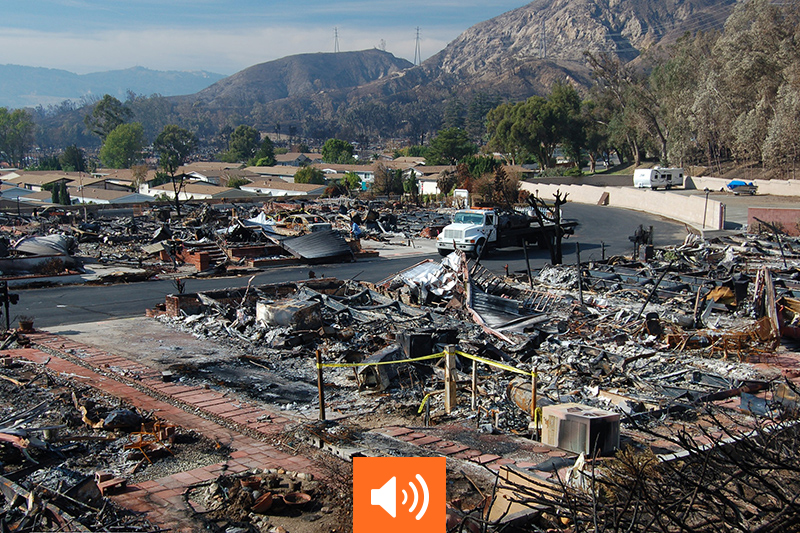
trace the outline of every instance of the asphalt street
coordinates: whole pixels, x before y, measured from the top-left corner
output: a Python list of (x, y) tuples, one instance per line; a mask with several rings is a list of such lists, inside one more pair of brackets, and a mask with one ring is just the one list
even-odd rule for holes
[[(142, 316), (146, 309), (163, 302), (166, 295), (177, 291), (172, 280), (153, 280), (145, 282), (99, 286), (73, 285), (37, 289), (15, 290), (20, 296), (19, 304), (12, 306), (10, 316), (29, 315), (35, 317), (35, 327), (42, 328), (95, 321)], [(632, 245), (628, 238), (639, 225), (654, 227), (655, 245), (663, 246), (682, 242), (687, 232), (683, 225), (643, 213), (604, 207), (569, 203), (564, 208), (564, 216), (579, 222), (574, 235), (563, 242), (564, 264), (575, 264), (576, 243), (580, 243), (582, 261), (601, 259), (604, 245), (606, 256), (630, 254)], [(441, 257), (435, 252), (416, 255), (389, 256), (349, 263), (312, 266), (316, 275), (344, 279), (354, 279), (375, 282), (428, 258), (438, 261)], [(512, 248), (494, 251), (481, 261), (485, 267), (499, 274), (503, 273), (507, 265), (510, 272), (525, 272), (525, 261), (522, 248)], [(256, 285), (307, 279), (310, 268), (306, 266), (292, 266), (268, 269), (256, 275), (252, 283)], [(247, 286), (249, 276), (202, 279), (187, 279), (185, 291), (194, 292)], [(549, 252), (529, 247), (531, 269), (538, 269), (549, 262)]]

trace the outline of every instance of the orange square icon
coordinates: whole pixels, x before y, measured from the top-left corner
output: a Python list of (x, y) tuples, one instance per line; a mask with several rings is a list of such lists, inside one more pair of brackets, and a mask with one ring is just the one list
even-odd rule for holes
[(442, 533), (446, 531), (446, 459), (442, 457), (355, 457), (353, 461), (353, 533), (396, 533), (413, 531), (417, 533)]

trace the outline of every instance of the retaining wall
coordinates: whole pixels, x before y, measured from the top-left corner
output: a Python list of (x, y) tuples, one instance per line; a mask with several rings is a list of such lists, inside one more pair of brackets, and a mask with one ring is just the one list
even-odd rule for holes
[(769, 228), (763, 228), (756, 218), (780, 228), (786, 234), (792, 236), (800, 236), (800, 209), (784, 208), (766, 208), (750, 207), (748, 210), (748, 232), (753, 233), (762, 231), (769, 232)]
[[(667, 192), (621, 187), (600, 187), (585, 185), (549, 184), (522, 182), (520, 187), (546, 199), (551, 199), (557, 190), (569, 194), (568, 200), (573, 202), (598, 205), (603, 198), (603, 204), (608, 206), (641, 211), (662, 216), (688, 224), (695, 227), (716, 230), (724, 229), (725, 215), (725, 205), (721, 202), (701, 196), (687, 196)], [(604, 193), (608, 195), (605, 203)]]
[[(758, 188), (757, 194), (780, 196), (796, 196), (800, 197), (800, 180), (741, 180), (754, 183)], [(688, 177), (685, 182), (685, 189), (697, 189), (701, 190), (707, 188), (714, 191), (725, 190), (727, 185), (731, 180), (722, 178), (712, 177)]]

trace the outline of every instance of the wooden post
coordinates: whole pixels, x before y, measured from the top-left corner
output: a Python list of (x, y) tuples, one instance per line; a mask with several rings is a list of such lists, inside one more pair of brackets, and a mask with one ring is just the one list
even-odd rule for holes
[(580, 254), (580, 243), (576, 242), (577, 269), (578, 279), (579, 300), (582, 305), (584, 304), (583, 290), (582, 277), (582, 272)]
[(527, 244), (525, 237), (522, 240), (524, 255), (526, 263), (526, 270), (529, 284), (532, 290), (533, 288), (533, 283), (530, 265)]
[(449, 344), (445, 349), (445, 378), (445, 411), (449, 415), (456, 404), (456, 390), (455, 367), (455, 346)]
[(472, 374), (471, 387), (472, 391), (471, 402), (471, 407), (472, 411), (475, 411), (477, 407), (477, 361), (472, 360)]
[(538, 371), (538, 367), (534, 367), (532, 375), (532, 389), (531, 410), (531, 414), (533, 425), (534, 425), (533, 434), (536, 440), (539, 440), (539, 427), (538, 422), (536, 418), (537, 404), (537, 389)]
[(319, 419), (325, 422), (326, 418), (326, 414), (324, 392), (323, 373), (322, 368), (321, 353), (317, 349), (316, 354), (317, 373), (318, 381), (319, 405)]

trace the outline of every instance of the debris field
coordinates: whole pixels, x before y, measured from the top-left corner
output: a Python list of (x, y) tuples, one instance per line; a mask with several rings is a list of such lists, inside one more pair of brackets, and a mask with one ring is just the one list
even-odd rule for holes
[[(175, 292), (146, 319), (220, 348), (215, 355), (153, 362), (143, 358), (137, 371), (108, 368), (34, 335), (34, 347), (50, 350), (153, 392), (156, 381), (167, 401), (184, 389), (200, 396), (213, 393), (241, 407), (214, 415), (209, 406), (180, 400), (180, 406), (316, 466), (305, 471), (276, 464), (228, 472), (181, 487), (192, 518), (210, 529), (224, 531), (297, 531), (348, 530), (348, 462), (359, 456), (441, 455), (448, 457), (448, 529), (455, 531), (598, 531), (602, 530), (717, 531), (788, 528), (800, 521), (800, 510), (788, 494), (800, 485), (793, 455), (800, 356), (795, 353), (800, 331), (800, 255), (796, 238), (742, 234), (707, 240), (690, 234), (682, 245), (654, 248), (644, 229), (631, 239), (637, 247), (632, 257), (615, 256), (591, 263), (552, 265), (520, 275), (499, 275), (458, 251), (438, 261), (427, 260), (376, 283), (326, 278), (196, 293)], [(142, 515), (127, 519), (123, 508), (110, 511), (94, 498), (67, 505), (56, 497), (87, 475), (100, 488), (107, 473), (123, 491), (165, 476), (184, 454), (196, 469), (237, 451), (235, 442), (222, 445), (102, 393), (14, 356), (0, 371), (5, 397), (19, 395), (0, 410), (4, 474), (20, 488), (5, 494), (3, 521), (17, 531), (33, 531), (56, 513), (89, 529), (155, 531)], [(351, 260), (358, 249), (346, 237), (289, 243), (243, 221), (268, 215), (265, 209), (224, 219), (224, 233), (201, 236), (214, 209), (205, 207), (194, 216), (205, 221), (192, 236), (188, 218), (180, 229), (157, 225), (153, 233), (173, 233), (169, 238), (145, 245), (169, 272), (201, 238), (227, 242), (226, 268), (236, 268), (231, 256), (236, 238), (252, 245), (255, 236), (295, 258), (312, 262), (337, 257)], [(418, 238), (447, 223), (439, 212), (383, 219), (373, 210), (376, 235), (386, 239)], [(324, 218), (296, 217), (303, 229), (288, 240), (334, 233), (339, 216), (347, 229), (355, 217), (323, 203)], [(58, 435), (80, 436), (89, 456), (76, 461), (51, 440), (56, 425)], [(110, 413), (120, 411), (131, 417), (126, 427), (104, 427)], [(40, 476), (53, 476), (45, 462), (65, 477), (47, 492)], [(152, 460), (136, 444), (144, 441), (168, 450)], [(26, 336), (16, 332), (9, 346), (25, 345)]]

